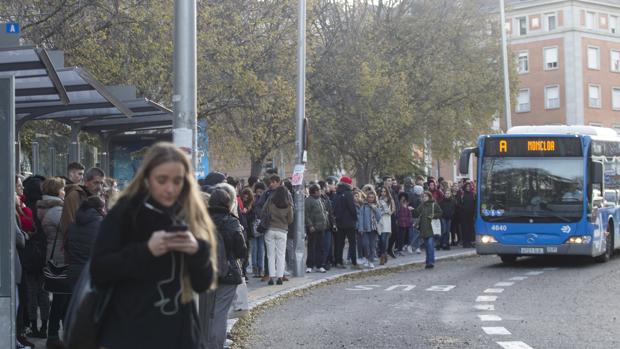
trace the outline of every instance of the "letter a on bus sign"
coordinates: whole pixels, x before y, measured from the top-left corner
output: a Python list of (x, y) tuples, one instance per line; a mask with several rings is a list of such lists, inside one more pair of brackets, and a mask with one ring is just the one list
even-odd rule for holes
[(20, 27), (19, 23), (13, 22), (9, 23), (6, 23), (5, 30), (6, 28), (6, 33), (13, 34), (18, 34), (20, 31)]
[(499, 145), (499, 152), (504, 153), (508, 152), (507, 151), (507, 141), (505, 140), (500, 140)]

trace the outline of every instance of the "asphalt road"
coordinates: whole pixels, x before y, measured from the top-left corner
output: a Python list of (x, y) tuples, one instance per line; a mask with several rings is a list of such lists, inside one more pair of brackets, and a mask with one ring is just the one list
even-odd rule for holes
[(304, 296), (290, 299), (266, 311), (256, 319), (249, 343), (252, 348), (503, 348), (512, 349), (547, 348), (620, 348), (620, 256), (605, 264), (599, 264), (587, 259), (563, 258), (522, 258), (513, 266), (504, 266), (494, 255), (438, 262), (434, 270), (414, 269), (321, 287), (308, 292)]

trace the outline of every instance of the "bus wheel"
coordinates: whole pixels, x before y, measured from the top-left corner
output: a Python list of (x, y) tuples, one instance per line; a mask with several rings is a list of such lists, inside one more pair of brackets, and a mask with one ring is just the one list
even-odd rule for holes
[(499, 256), (504, 264), (509, 265), (513, 264), (516, 262), (517, 256), (515, 255), (499, 255)]
[(605, 253), (599, 256), (595, 257), (595, 261), (601, 263), (603, 263), (609, 261), (613, 255), (614, 249), (613, 233), (607, 231), (605, 232), (606, 236), (606, 249)]

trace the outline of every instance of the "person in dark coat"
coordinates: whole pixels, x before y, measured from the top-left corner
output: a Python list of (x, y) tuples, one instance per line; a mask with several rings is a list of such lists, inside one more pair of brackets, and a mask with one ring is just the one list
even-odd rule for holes
[(67, 269), (67, 277), (74, 288), (84, 267), (90, 258), (95, 241), (102, 221), (104, 217), (105, 202), (100, 196), (92, 196), (85, 200), (81, 205), (76, 214), (76, 220), (69, 228), (69, 235), (65, 249), (68, 257), (69, 265)]
[(441, 217), (442, 215), (442, 211), (438, 204), (434, 201), (432, 193), (429, 191), (425, 191), (422, 197), (422, 202), (413, 212), (413, 216), (419, 218), (419, 222), (418, 222), (420, 234), (425, 244), (426, 255), (425, 268), (430, 269), (434, 267), (435, 258), (434, 243), (434, 235), (432, 225), (432, 221)]
[(443, 213), (441, 219), (441, 230), (440, 249), (450, 250), (450, 235), (451, 223), (455, 212), (456, 206), (456, 202), (452, 196), (449, 190), (445, 192), (443, 200), (438, 204), (441, 208)]
[(215, 229), (207, 211), (187, 155), (172, 143), (157, 143), (149, 149), (135, 177), (103, 220), (94, 246), (90, 267), (92, 281), (96, 287), (113, 287), (113, 292), (102, 322), (97, 345), (108, 349), (140, 348), (159, 349), (180, 348), (203, 349), (205, 345), (194, 298), (194, 292), (202, 292), (214, 286), (214, 268), (217, 264)]
[(472, 187), (471, 182), (466, 182), (463, 187), (463, 191), (460, 198), (460, 205), (462, 209), (461, 214), (461, 223), (462, 229), (463, 247), (470, 248), (474, 246), (475, 235), (474, 228), (474, 221), (476, 206), (476, 201), (474, 192), (472, 191)]
[(335, 234), (335, 245), (334, 256), (336, 267), (340, 268), (344, 268), (343, 253), (345, 238), (347, 238), (349, 245), (349, 253), (351, 257), (352, 266), (357, 267), (356, 227), (357, 225), (357, 210), (354, 201), (352, 189), (352, 178), (343, 175), (337, 187), (336, 196), (334, 202), (334, 213), (336, 220), (337, 230)]

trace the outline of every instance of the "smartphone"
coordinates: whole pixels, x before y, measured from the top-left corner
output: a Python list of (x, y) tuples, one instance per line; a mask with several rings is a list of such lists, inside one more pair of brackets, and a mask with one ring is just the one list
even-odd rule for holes
[(166, 229), (166, 232), (170, 233), (183, 232), (187, 231), (189, 229), (187, 225), (180, 224), (178, 225), (173, 225)]

